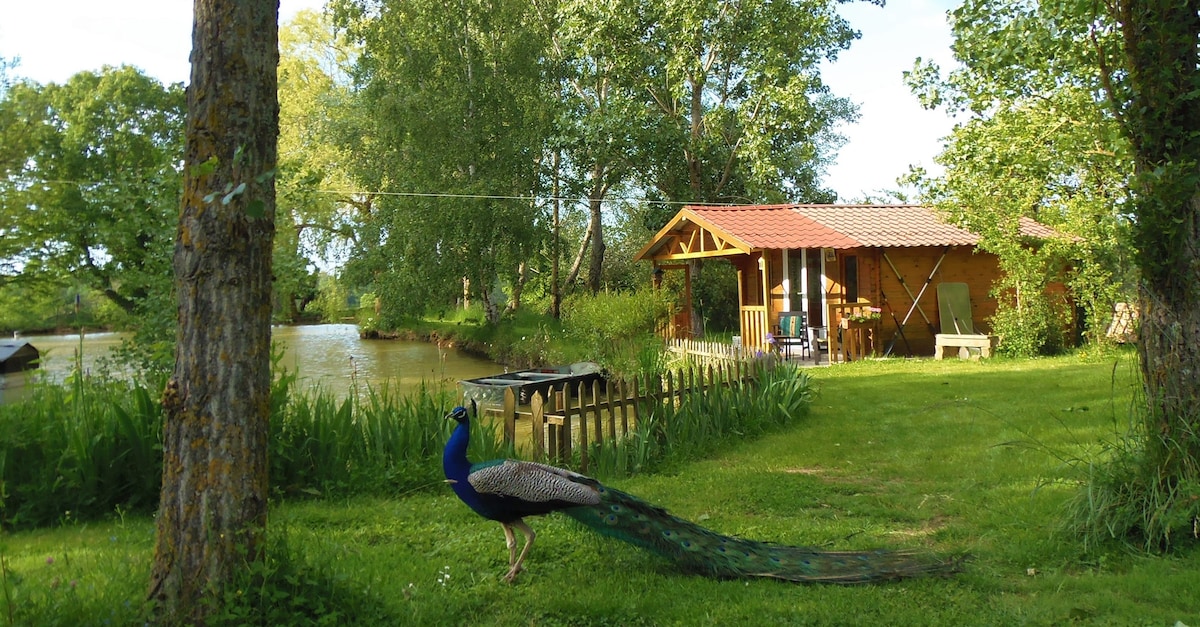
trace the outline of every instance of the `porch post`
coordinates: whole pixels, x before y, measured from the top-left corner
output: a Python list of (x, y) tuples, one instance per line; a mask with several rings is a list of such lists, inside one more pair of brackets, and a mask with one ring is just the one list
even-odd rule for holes
[(763, 299), (764, 313), (763, 327), (760, 331), (762, 335), (758, 339), (758, 346), (766, 346), (765, 337), (766, 333), (769, 332), (770, 324), (771, 305), (769, 295), (770, 291), (769, 270), (769, 264), (767, 258), (767, 252), (765, 250), (760, 251), (759, 262), (761, 273), (761, 287)]

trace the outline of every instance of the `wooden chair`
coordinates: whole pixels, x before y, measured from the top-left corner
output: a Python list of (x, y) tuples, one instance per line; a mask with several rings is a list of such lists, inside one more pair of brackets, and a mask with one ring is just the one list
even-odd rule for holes
[(779, 331), (776, 340), (785, 358), (790, 358), (791, 347), (800, 346), (802, 360), (807, 355), (810, 349), (810, 343), (808, 334), (806, 314), (801, 312), (784, 312), (780, 314)]

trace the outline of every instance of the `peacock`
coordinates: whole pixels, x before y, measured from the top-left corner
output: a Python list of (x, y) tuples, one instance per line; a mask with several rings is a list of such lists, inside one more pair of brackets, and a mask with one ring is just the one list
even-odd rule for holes
[[(583, 475), (549, 465), (532, 462), (501, 459), (472, 464), (467, 458), (470, 418), (465, 407), (456, 407), (445, 417), (458, 422), (444, 449), (443, 462), (445, 477), (457, 496), (476, 513), (502, 525), (509, 554), (509, 569), (503, 579), (512, 583), (522, 568), (537, 535), (523, 518), (557, 511), (567, 515), (595, 532), (636, 545), (673, 561), (683, 572), (723, 579), (762, 577), (797, 582), (821, 582), (856, 584), (928, 575), (947, 575), (960, 570), (962, 558), (940, 558), (903, 550), (827, 551), (759, 542), (726, 536), (669, 514), (666, 510)], [(518, 555), (514, 529), (525, 535), (525, 542)]]

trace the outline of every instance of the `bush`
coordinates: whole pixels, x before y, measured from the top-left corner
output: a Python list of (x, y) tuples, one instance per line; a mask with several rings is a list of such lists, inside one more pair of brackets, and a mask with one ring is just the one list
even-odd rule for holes
[(576, 294), (563, 303), (563, 319), (564, 331), (583, 351), (587, 358), (598, 363), (612, 374), (628, 378), (647, 372), (655, 372), (659, 362), (656, 356), (661, 354), (661, 341), (654, 332), (665, 324), (675, 307), (665, 293), (647, 287), (633, 292), (600, 293), (594, 296)]

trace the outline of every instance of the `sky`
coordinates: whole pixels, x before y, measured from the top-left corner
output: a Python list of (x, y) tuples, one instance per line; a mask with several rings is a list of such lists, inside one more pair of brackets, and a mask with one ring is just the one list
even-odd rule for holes
[[(888, 0), (885, 8), (859, 1), (840, 5), (839, 11), (862, 35), (837, 61), (822, 68), (822, 77), (835, 95), (849, 98), (859, 106), (860, 120), (837, 129), (848, 139), (825, 177), (825, 185), (836, 191), (843, 203), (897, 188), (895, 181), (913, 165), (922, 165), (934, 173), (940, 172), (933, 160), (954, 123), (943, 111), (924, 111), (903, 83), (902, 72), (911, 68), (916, 57), (935, 60), (944, 70), (952, 66), (951, 39), (945, 13), (960, 0)], [(163, 82), (188, 81), (193, 3), (181, 0), (0, 0), (0, 58), (21, 60), (11, 74), (44, 83), (65, 81), (76, 72), (126, 64), (134, 65)], [(281, 22), (285, 22), (303, 8), (320, 9), (324, 0), (280, 0)]]

